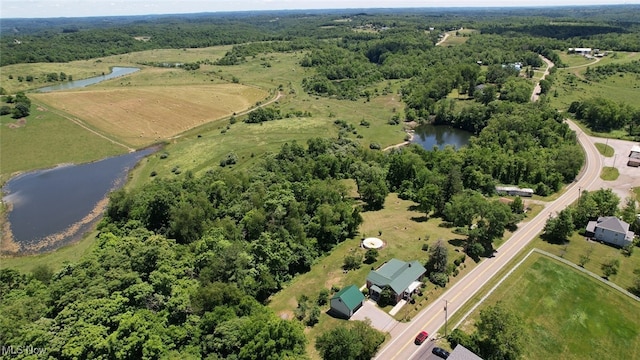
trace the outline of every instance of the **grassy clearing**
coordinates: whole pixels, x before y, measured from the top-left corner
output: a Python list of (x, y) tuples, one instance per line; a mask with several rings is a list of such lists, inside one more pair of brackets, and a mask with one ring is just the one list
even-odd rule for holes
[(628, 288), (632, 286), (634, 277), (633, 270), (640, 267), (640, 251), (635, 251), (629, 256), (623, 255), (620, 249), (600, 243), (586, 240), (583, 236), (575, 232), (567, 243), (561, 245), (548, 243), (540, 239), (535, 239), (532, 245), (540, 249), (561, 257), (579, 265), (581, 255), (589, 256), (589, 260), (584, 266), (584, 268), (596, 274), (603, 275), (601, 267), (603, 263), (613, 258), (619, 259), (620, 263), (618, 274), (611, 276), (609, 280), (624, 288)]
[(611, 63), (624, 63), (639, 59), (640, 53), (626, 53), (620, 52), (601, 59), (598, 63), (594, 63), (594, 60), (587, 60), (580, 56), (574, 59), (574, 55), (568, 55), (560, 53), (561, 58), (568, 57), (569, 64), (575, 67), (570, 68), (559, 68), (555, 76), (554, 87), (552, 91), (554, 96), (550, 97), (551, 105), (559, 109), (566, 110), (573, 101), (579, 101), (599, 97), (619, 102), (629, 103), (635, 106), (636, 101), (640, 96), (639, 77), (635, 74), (622, 74), (609, 77), (601, 81), (595, 82), (587, 81), (583, 75), (588, 66), (594, 67)]
[(602, 179), (606, 181), (612, 181), (616, 180), (619, 176), (619, 172), (617, 168), (613, 167), (603, 167), (600, 177)]
[[(304, 293), (314, 299), (323, 287), (329, 289), (334, 285), (341, 288), (353, 284), (359, 287), (364, 285), (366, 277), (370, 270), (377, 267), (392, 258), (426, 261), (429, 253), (421, 250), (424, 243), (432, 244), (440, 238), (448, 241), (451, 263), (459, 254), (455, 251), (458, 237), (447, 228), (440, 226), (441, 219), (431, 219), (424, 221), (422, 213), (411, 210), (412, 202), (399, 199), (396, 194), (391, 194), (387, 197), (384, 210), (363, 213), (364, 222), (360, 229), (361, 236), (344, 242), (336, 246), (331, 253), (320, 259), (313, 265), (310, 272), (297, 276), (288, 286), (272, 297), (269, 306), (279, 314), (285, 314), (293, 318), (293, 311), (297, 306), (297, 298)], [(363, 264), (360, 269), (344, 273), (342, 267), (345, 256), (352, 252), (365, 253), (359, 246), (362, 237), (377, 236), (386, 241), (386, 246), (381, 250), (377, 261), (372, 264)], [(333, 327), (342, 320), (334, 319), (323, 313), (318, 324), (312, 328), (308, 328), (306, 332), (309, 340), (308, 351), (315, 358), (319, 358), (313, 346), (314, 340), (323, 332)], [(434, 285), (428, 284), (425, 292), (433, 291)]]
[[(247, 169), (265, 153), (277, 152), (284, 143), (296, 141), (302, 144), (306, 143), (307, 139), (323, 134), (327, 136), (337, 135), (337, 129), (322, 119), (308, 118), (291, 118), (259, 124), (238, 123), (231, 125), (227, 121), (208, 124), (202, 129), (197, 129), (182, 137), (171, 140), (164, 150), (148, 158), (141, 163), (138, 170), (134, 171), (134, 177), (137, 179), (133, 186), (149, 181), (151, 172), (155, 172), (158, 177), (167, 176), (175, 176), (173, 169), (178, 168), (183, 172), (191, 170), (194, 174), (212, 169), (221, 169), (219, 163), (228, 153), (233, 152), (238, 156), (238, 164), (225, 169)], [(168, 157), (161, 159), (162, 153), (167, 153)]]
[[(501, 301), (523, 319), (526, 340), (523, 352), (525, 359), (541, 359), (556, 358), (571, 359), (594, 358), (629, 358), (630, 354), (637, 354), (640, 349), (640, 324), (634, 320), (640, 308), (640, 304), (583, 273), (538, 254), (532, 254), (485, 302), (473, 315), (472, 319), (477, 317), (479, 310), (485, 306)], [(463, 328), (469, 330), (473, 321), (469, 319)]]
[(464, 29), (460, 30), (456, 30), (447, 32), (449, 35), (446, 40), (440, 46), (454, 46), (462, 44), (466, 42), (469, 38), (469, 37), (478, 32), (478, 30), (470, 29)]
[(76, 263), (86, 255), (91, 252), (95, 244), (97, 231), (86, 235), (83, 239), (76, 243), (65, 246), (54, 251), (37, 255), (20, 257), (4, 257), (0, 258), (0, 269), (7, 268), (12, 268), (25, 273), (30, 273), (35, 268), (39, 266), (47, 266), (54, 272), (62, 268), (63, 264), (67, 262), (72, 263)]
[(606, 157), (612, 157), (614, 154), (614, 149), (606, 144), (600, 143), (595, 143), (596, 148), (597, 148), (601, 155), (605, 156)]

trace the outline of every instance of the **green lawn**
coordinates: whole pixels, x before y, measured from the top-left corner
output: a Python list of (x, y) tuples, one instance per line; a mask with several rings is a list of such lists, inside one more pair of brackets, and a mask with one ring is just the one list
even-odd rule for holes
[(613, 167), (605, 167), (602, 169), (601, 176), (600, 174), (601, 179), (608, 181), (612, 181), (616, 180), (619, 176), (619, 172), (617, 168)]
[(597, 274), (602, 275), (601, 264), (610, 259), (615, 258), (620, 259), (620, 266), (618, 274), (610, 277), (611, 281), (624, 288), (628, 288), (633, 285), (634, 269), (640, 268), (640, 251), (636, 248), (630, 256), (623, 255), (620, 249), (597, 242), (587, 241), (583, 236), (576, 232), (574, 232), (569, 241), (564, 245), (552, 244), (544, 241), (539, 238), (533, 241), (531, 247), (535, 247), (566, 259), (576, 264), (579, 263), (581, 255), (588, 255), (590, 259), (584, 266), (584, 268)]
[(595, 145), (600, 154), (606, 157), (612, 157), (614, 154), (614, 149), (606, 144), (600, 143), (595, 143)]
[(534, 253), (472, 314), (463, 327), (469, 330), (480, 309), (499, 301), (522, 318), (526, 337), (523, 359), (626, 359), (637, 358), (640, 354), (640, 322), (637, 321), (640, 310), (640, 303), (589, 276), (545, 256)]

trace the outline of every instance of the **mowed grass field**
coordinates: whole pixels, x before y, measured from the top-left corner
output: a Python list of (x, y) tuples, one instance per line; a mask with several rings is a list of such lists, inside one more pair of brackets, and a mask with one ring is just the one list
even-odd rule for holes
[(193, 86), (155, 86), (93, 89), (88, 90), (57, 92), (30, 95), (50, 107), (55, 107), (79, 119), (102, 132), (135, 148), (145, 146), (165, 139), (206, 123), (229, 116), (236, 112), (247, 110), (257, 102), (264, 99), (269, 95), (266, 91), (253, 87), (236, 84), (216, 84)]
[(640, 97), (640, 77), (636, 74), (629, 73), (611, 76), (605, 79), (595, 82), (586, 80), (583, 75), (588, 67), (592, 68), (611, 63), (624, 63), (640, 59), (640, 53), (631, 53), (617, 52), (598, 61), (590, 60), (578, 55), (569, 55), (560, 53), (561, 59), (571, 67), (557, 69), (553, 87), (550, 93), (557, 92), (557, 96), (549, 96), (551, 105), (561, 110), (567, 110), (573, 101), (579, 101), (599, 97), (618, 102), (628, 103), (637, 108), (637, 101)]
[(520, 316), (523, 321), (524, 340), (523, 359), (637, 359), (640, 355), (640, 323), (637, 316), (640, 311), (640, 303), (617, 291), (597, 280), (577, 270), (540, 254), (534, 253), (497, 288), (460, 328), (471, 331), (481, 309), (501, 301), (503, 305)]

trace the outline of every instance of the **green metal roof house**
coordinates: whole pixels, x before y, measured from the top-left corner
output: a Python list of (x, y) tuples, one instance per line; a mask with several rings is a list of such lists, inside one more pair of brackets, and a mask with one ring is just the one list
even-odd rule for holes
[(334, 295), (330, 300), (331, 311), (336, 315), (348, 319), (362, 306), (365, 298), (361, 291), (354, 285), (346, 287)]
[(426, 270), (419, 261), (415, 260), (411, 262), (407, 262), (393, 258), (377, 269), (370, 272), (366, 279), (367, 287), (372, 298), (377, 298), (384, 287), (389, 286), (396, 295), (396, 302), (403, 298), (408, 298), (416, 289), (420, 285), (420, 281), (426, 272)]

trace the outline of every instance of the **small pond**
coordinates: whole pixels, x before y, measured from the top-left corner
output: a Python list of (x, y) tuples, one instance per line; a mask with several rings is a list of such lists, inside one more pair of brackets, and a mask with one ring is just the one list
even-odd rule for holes
[(90, 78), (65, 82), (58, 84), (37, 89), (38, 92), (49, 92), (61, 90), (68, 90), (72, 89), (85, 87), (91, 85), (107, 80), (126, 75), (136, 72), (140, 70), (139, 68), (131, 67), (113, 67), (112, 72), (108, 74)]
[(154, 152), (158, 148), (151, 148), (91, 163), (76, 165), (63, 165), (50, 169), (31, 172), (20, 175), (7, 182), (3, 189), (4, 196), (3, 201), (9, 205), (10, 210), (7, 217), (12, 235), (12, 242), (18, 246), (21, 253), (34, 253), (54, 249), (78, 239), (100, 218), (106, 206), (108, 194), (124, 184), (130, 169), (145, 156)]
[(427, 150), (432, 150), (436, 146), (440, 149), (442, 149), (449, 144), (457, 149), (468, 144), (471, 137), (472, 133), (445, 125), (436, 125), (426, 124), (415, 127), (412, 143), (418, 144)]

